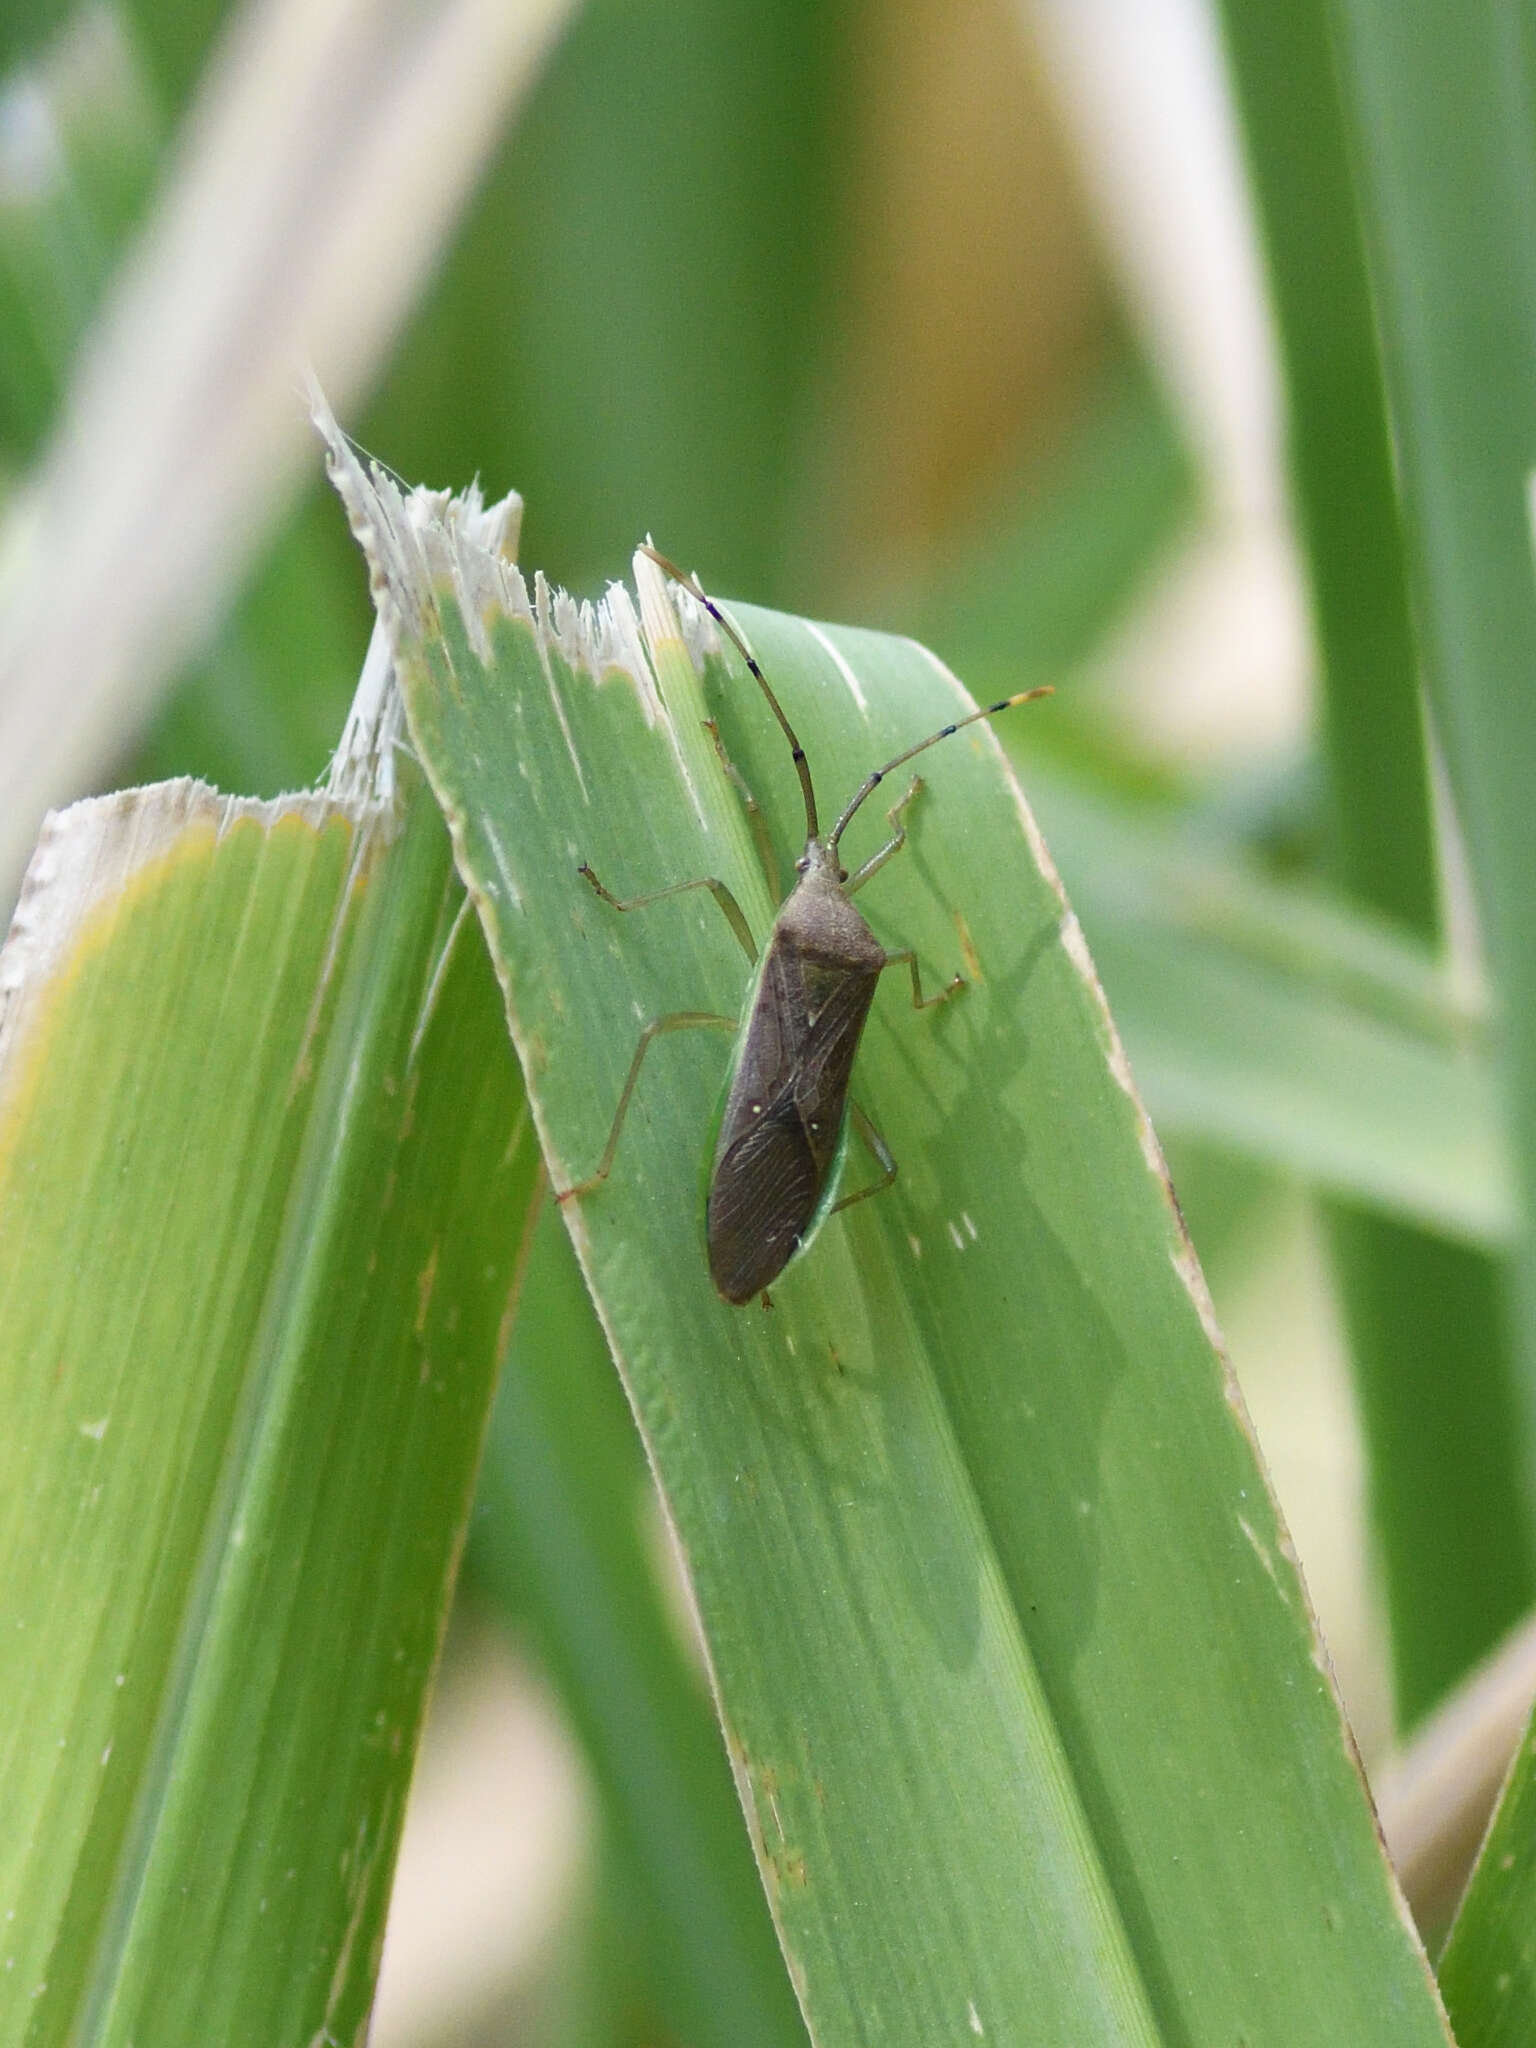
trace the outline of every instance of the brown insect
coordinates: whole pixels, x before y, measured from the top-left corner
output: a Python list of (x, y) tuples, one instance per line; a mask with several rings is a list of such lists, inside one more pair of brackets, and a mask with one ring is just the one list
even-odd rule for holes
[[(601, 1159), (592, 1176), (559, 1194), (562, 1201), (590, 1192), (607, 1178), (645, 1055), (656, 1037), (678, 1029), (718, 1028), (738, 1034), (718, 1119), (706, 1202), (706, 1237), (711, 1279), (726, 1302), (741, 1306), (764, 1292), (827, 1216), (890, 1186), (897, 1163), (875, 1126), (848, 1094), (854, 1061), (880, 976), (894, 965), (909, 968), (914, 1009), (934, 1007), (966, 986), (959, 974), (933, 995), (924, 996), (913, 949), (886, 950), (850, 899), (906, 842), (905, 813), (923, 785), (916, 775), (889, 814), (891, 837), (850, 876), (839, 860), (839, 841), (855, 814), (893, 770), (965, 726), (1051, 692), (1049, 686), (1019, 692), (932, 733), (866, 776), (828, 833), (821, 833), (807, 758), (776, 696), (743, 638), (696, 581), (649, 547), (643, 551), (700, 602), (737, 648), (789, 742), (804, 798), (807, 844), (795, 867), (799, 879), (780, 909), (760, 957), (735, 896), (717, 877), (700, 878), (626, 901), (615, 897), (584, 862), (579, 870), (602, 900), (624, 913), (695, 888), (709, 889), (755, 968), (744, 1021), (711, 1013), (681, 1012), (653, 1019), (640, 1035)], [(879, 1167), (879, 1178), (837, 1199), (842, 1163), (854, 1127)]]

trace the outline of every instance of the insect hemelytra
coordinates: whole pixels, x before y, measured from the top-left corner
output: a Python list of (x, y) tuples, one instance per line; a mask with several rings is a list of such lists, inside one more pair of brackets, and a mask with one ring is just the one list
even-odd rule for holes
[[(706, 1235), (711, 1279), (726, 1302), (741, 1306), (766, 1290), (828, 1214), (890, 1186), (897, 1164), (874, 1125), (848, 1094), (854, 1058), (881, 973), (897, 964), (909, 967), (915, 1009), (942, 1003), (965, 986), (961, 975), (925, 998), (912, 949), (886, 950), (850, 898), (905, 842), (904, 813), (923, 785), (916, 775), (890, 812), (891, 838), (850, 876), (839, 861), (839, 841), (854, 815), (891, 771), (964, 726), (1050, 692), (1049, 685), (1018, 693), (944, 726), (867, 775), (826, 835), (820, 832), (810, 770), (803, 750), (766, 677), (740, 634), (698, 584), (649, 546), (642, 551), (699, 601), (738, 649), (790, 744), (804, 800), (807, 836), (794, 887), (780, 908), (760, 958), (735, 896), (717, 877), (700, 878), (624, 901), (612, 895), (584, 862), (578, 870), (607, 904), (625, 912), (698, 887), (711, 891), (756, 969), (744, 1021), (711, 1013), (682, 1011), (650, 1021), (640, 1035), (600, 1162), (591, 1177), (559, 1193), (561, 1202), (588, 1192), (607, 1178), (644, 1056), (655, 1037), (679, 1028), (721, 1028), (737, 1033), (710, 1171), (706, 1209)], [(852, 1122), (881, 1170), (878, 1179), (834, 1201)]]

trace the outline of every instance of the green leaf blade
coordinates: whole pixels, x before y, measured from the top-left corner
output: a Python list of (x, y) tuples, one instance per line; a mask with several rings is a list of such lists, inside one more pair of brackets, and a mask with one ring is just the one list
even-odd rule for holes
[(805, 2032), (788, 1983), (702, 1677), (664, 1604), (650, 1542), (652, 1500), (634, 1427), (557, 1207), (547, 1200), (537, 1220), (488, 1438), (467, 1565), (474, 1582), (530, 1628), (588, 1756), (601, 1793), (609, 1848), (621, 1862), (623, 1910), (633, 1920), (663, 2027), (699, 2048), (804, 2048)]
[[(918, 1369), (917, 1334), (896, 1287), (881, 1284), (889, 1253), (879, 1223), (833, 1225), (778, 1285), (767, 1342), (709, 1290), (699, 1226), (699, 1157), (726, 1050), (710, 1036), (680, 1051), (635, 1117), (610, 1184), (584, 1201), (577, 1232), (628, 1312), (624, 1352), (652, 1451), (708, 1427), (708, 1455), (687, 1455), (668, 1490), (701, 1608), (722, 1621), (709, 1646), (722, 1695), (752, 1699), (753, 1713), (731, 1720), (727, 1739), (801, 1997), (807, 1947), (822, 1963), (813, 2027), (823, 2039), (856, 2038), (862, 2025), (914, 2040), (1026, 2005), (1086, 2042), (1156, 2039), (1024, 1646), (987, 1553), (972, 1490), (930, 1378)], [(627, 892), (677, 871), (674, 821), (643, 798), (646, 763), (677, 787), (681, 752), (697, 791), (716, 781), (709, 834), (682, 783), (694, 874), (724, 867), (753, 914), (766, 900), (746, 865), (745, 832), (721, 806), (725, 780), (702, 733), (703, 700), (680, 643), (656, 656), (662, 696), (693, 692), (692, 715), (675, 713), (676, 745), (620, 677), (596, 691), (552, 649), (547, 673), (532, 628), (516, 618), (491, 636), (505, 688), (473, 696), (462, 687), (473, 649), (448, 621), (452, 681), (417, 702), (416, 742), (430, 761), (451, 754), (499, 785), (511, 768), (526, 806), (514, 841), (486, 791), (465, 784), (447, 799), (462, 844), (485, 855), (470, 871), (500, 917), (574, 927), (569, 979), (542, 1014), (518, 1008), (546, 1119), (585, 1132), (557, 1149), (570, 1180), (597, 1159), (642, 1017), (662, 1012), (684, 956), (698, 971), (690, 1006), (734, 1007), (745, 963), (712, 904), (658, 904), (663, 942), (635, 958), (619, 920), (575, 874), (579, 857)], [(839, 1805), (868, 1772), (868, 1702), (877, 1697), (891, 1712), (887, 1764), (904, 1795), (882, 1831), (878, 1858), (941, 1901), (949, 1873), (934, 1848), (961, 1830), (984, 1865), (1009, 1868), (1019, 1840), (1056, 1844), (1057, 1883), (1027, 1910), (1059, 1968), (1015, 1984), (1023, 1902), (1011, 1888), (942, 1905), (921, 1943), (866, 1910), (872, 1866), (827, 1853), (828, 1832), (848, 1825)], [(912, 1545), (912, 1517), (926, 1507), (943, 1537), (936, 1549), (962, 1560), (966, 1585), (945, 1587), (939, 1610), (963, 1596), (965, 1641), (951, 1660), (912, 1628), (910, 1597), (929, 1568)], [(780, 1605), (769, 1531), (796, 1528), (808, 1554), (840, 1557), (812, 1626), (799, 1596)], [(549, 1050), (612, 1011), (615, 964), (623, 970), (627, 1024), (589, 1046), (599, 1080)], [(849, 1471), (860, 1513), (856, 1548), (814, 1475), (826, 1459)], [(704, 1416), (677, 1375), (679, 1357), (721, 1355), (725, 1378)], [(866, 1306), (816, 1358), (806, 1336), (830, 1290)], [(853, 1710), (826, 1716), (808, 1748), (801, 1714), (840, 1665)], [(852, 1976), (828, 1966), (827, 1926), (868, 1921)], [(892, 1693), (882, 1644), (907, 1639), (926, 1683)], [(660, 1312), (656, 1276), (676, 1270), (682, 1244), (697, 1282)], [(529, 857), (530, 814), (553, 825), (554, 859)], [(937, 1769), (944, 1730), (959, 1721), (969, 1738), (950, 1771)], [(750, 1623), (739, 1607), (744, 1573), (758, 1590)], [(514, 863), (508, 890), (496, 874), (497, 847)], [(590, 836), (571, 841), (572, 815)]]
[[(935, 981), (964, 963), (965, 995), (916, 1018), (896, 985), (881, 987), (854, 1085), (902, 1163), (891, 1193), (836, 1218), (772, 1288), (773, 1308), (726, 1309), (703, 1267), (698, 1193), (704, 1138), (726, 1051), (711, 1038), (657, 1041), (607, 1183), (570, 1204), (567, 1217), (683, 1547), (735, 1768), (790, 1968), (815, 2040), (903, 2042), (1031, 2029), (1043, 2040), (1445, 2041), (1444, 2023), (1378, 1847), (1296, 1572), (1212, 1334), (1205, 1294), (1083, 948), (992, 735), (979, 727), (929, 754), (909, 846), (859, 901), (887, 944), (912, 944)], [(741, 813), (701, 729), (710, 714), (786, 849), (797, 827), (784, 744), (737, 668), (709, 658), (700, 688), (666, 592), (640, 563), (644, 634), (625, 694), (607, 673), (630, 634), (622, 601), (581, 640), (535, 632), (515, 576), (422, 521), (401, 541), (401, 507), (332, 449), (356, 528), (370, 540), (420, 756), (443, 802), (490, 938), (556, 1185), (591, 1174), (643, 1021), (679, 1007), (730, 1011), (746, 969), (713, 904), (695, 894), (622, 918), (580, 882), (583, 859), (621, 896), (714, 873), (757, 909)], [(812, 753), (823, 809), (960, 707), (956, 686), (920, 648), (740, 608), (737, 615)], [(880, 843), (878, 814), (850, 831), (849, 865)], [(653, 669), (671, 733), (646, 715)]]
[[(4, 1891), (11, 1905), (0, 2029), (28, 2042), (270, 2040), (357, 2036), (367, 2018), (405, 1788), (462, 1536), (516, 1245), (497, 1200), (525, 1198), (534, 1162), (484, 954), (449, 942), (457, 893), (441, 823), (418, 783), (397, 832), (386, 808), (313, 798), (231, 807), (196, 787), (103, 804), (126, 874), (48, 972), (20, 980), (0, 1140), (4, 1400), (29, 1420), (8, 1445), (3, 1581), (9, 1735)], [(29, 919), (47, 934), (48, 863)]]
[[(1269, 258), (1291, 409), (1289, 452), (1322, 653), (1322, 732), (1330, 767), (1332, 868), (1365, 902), (1433, 940), (1440, 924), (1439, 887), (1418, 656), (1380, 350), (1328, 0), (1291, 8), (1281, 34), (1270, 11), (1244, 0), (1227, 0), (1222, 12)], [(1419, 1719), (1523, 1613), (1534, 1591), (1530, 1542), (1510, 1537), (1524, 1513), (1519, 1395), (1497, 1266), (1354, 1205), (1329, 1212), (1329, 1233), (1370, 1452), (1370, 1503), (1389, 1604), (1397, 1713), (1405, 1726)], [(1461, 1359), (1453, 1398), (1447, 1398), (1445, 1362), (1448, 1332)], [(1403, 1086), (1399, 1122), (1418, 1122), (1419, 1093)], [(1464, 1472), (1468, 1483), (1426, 1484), (1426, 1464), (1443, 1477)]]

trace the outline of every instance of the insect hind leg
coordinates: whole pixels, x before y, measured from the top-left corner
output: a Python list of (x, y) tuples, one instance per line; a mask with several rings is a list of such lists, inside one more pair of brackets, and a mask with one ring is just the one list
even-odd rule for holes
[(849, 1113), (855, 1129), (881, 1171), (879, 1178), (855, 1190), (834, 1203), (829, 1213), (834, 1214), (887, 1189), (897, 1178), (898, 1164), (882, 1135), (871, 1119), (856, 1102), (850, 1100)]
[(602, 883), (588, 864), (584, 861), (578, 865), (578, 873), (586, 879), (599, 898), (618, 911), (626, 913), (696, 889), (706, 889), (710, 891), (750, 961), (756, 964), (757, 948), (745, 917), (734, 894), (724, 882), (714, 877), (703, 877), (682, 882), (630, 899), (619, 899)]
[(736, 1032), (739, 1020), (714, 1013), (678, 1012), (653, 1019), (646, 1024), (639, 1037), (603, 1152), (596, 1170), (584, 1180), (556, 1192), (556, 1201), (563, 1203), (591, 1192), (608, 1178), (622, 1130), (646, 1054), (656, 1038), (674, 1031), (692, 1028), (718, 1028)]

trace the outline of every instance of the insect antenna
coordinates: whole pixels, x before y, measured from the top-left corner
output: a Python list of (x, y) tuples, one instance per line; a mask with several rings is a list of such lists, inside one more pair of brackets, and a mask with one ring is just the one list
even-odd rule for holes
[(1023, 691), (978, 710), (940, 729), (907, 749), (872, 772), (859, 787), (841, 814), (829, 835), (828, 845), (835, 850), (843, 833), (858, 810), (889, 773), (923, 751), (971, 724), (997, 715), (1017, 705), (1055, 693), (1053, 686), (1045, 685)]
[(816, 803), (808, 762), (796, 734), (759, 665), (742, 636), (716, 603), (705, 593), (696, 576), (684, 572), (647, 542), (638, 550), (656, 564), (664, 573), (683, 587), (702, 605), (735, 646), (759, 686), (790, 745), (805, 804), (808, 840), (816, 838), (819, 832)]

